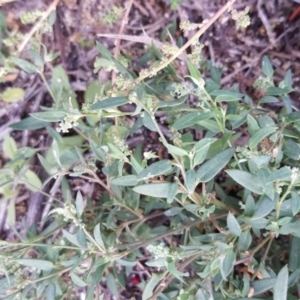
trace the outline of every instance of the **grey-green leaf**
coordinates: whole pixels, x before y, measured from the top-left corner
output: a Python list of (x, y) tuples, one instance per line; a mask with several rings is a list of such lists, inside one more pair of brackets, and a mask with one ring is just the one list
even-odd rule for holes
[(276, 282), (275, 282), (273, 299), (276, 300), (287, 300), (288, 281), (288, 269), (286, 264), (280, 271), (276, 279)]
[(185, 128), (190, 127), (196, 124), (197, 122), (211, 118), (213, 115), (213, 113), (211, 112), (203, 113), (201, 114), (197, 112), (193, 112), (185, 115), (176, 120), (172, 126), (174, 128), (177, 130), (180, 130)]
[(170, 161), (171, 160), (161, 160), (152, 164), (137, 175), (137, 180), (142, 180), (154, 177), (160, 175), (166, 174), (168, 172), (172, 169), (172, 165)]
[(240, 236), (241, 232), (241, 228), (239, 224), (234, 215), (230, 212), (229, 211), (227, 218), (227, 225), (229, 230), (232, 234), (236, 236)]
[(39, 259), (16, 259), (15, 261), (19, 264), (30, 267), (32, 267), (43, 270), (52, 270), (53, 266), (54, 266), (52, 262), (47, 260)]
[(265, 55), (263, 58), (262, 63), (262, 70), (264, 74), (268, 77), (272, 77), (274, 72), (272, 65), (268, 57), (268, 56)]
[(133, 188), (134, 191), (140, 194), (154, 197), (161, 198), (168, 198), (169, 190), (170, 187), (172, 183), (168, 183), (170, 182), (166, 183), (156, 183), (140, 185)]
[(123, 186), (134, 186), (138, 184), (137, 176), (135, 175), (126, 175), (124, 176), (112, 179), (111, 182), (113, 184)]
[(17, 57), (10, 57), (13, 63), (23, 70), (28, 73), (35, 73), (37, 70), (36, 66), (29, 62), (25, 60), (21, 59)]
[(36, 118), (32, 117), (29, 117), (24, 119), (19, 122), (14, 123), (9, 126), (11, 128), (17, 130), (31, 130), (43, 128), (49, 125), (48, 122), (42, 121)]
[(72, 272), (71, 271), (70, 276), (75, 285), (80, 286), (78, 287), (83, 287), (87, 285), (87, 283), (82, 280), (78, 275)]
[(223, 169), (230, 160), (233, 155), (235, 151), (235, 149), (234, 148), (230, 148), (221, 152), (216, 155), (211, 159), (204, 163), (197, 171), (197, 177), (199, 182), (207, 182), (212, 179), (215, 175)]
[(90, 110), (100, 110), (107, 109), (115, 107), (126, 104), (128, 102), (128, 98), (126, 97), (121, 96), (119, 97), (113, 97), (105, 99), (94, 104), (90, 107)]
[(273, 127), (269, 126), (271, 127), (266, 127), (258, 130), (250, 139), (249, 141), (249, 145), (250, 149), (252, 149), (256, 147), (263, 139), (277, 130), (277, 127), (271, 126)]
[(260, 195), (263, 194), (263, 190), (256, 176), (247, 172), (239, 170), (226, 170), (226, 173), (238, 183), (249, 190), (255, 193)]
[(52, 111), (52, 110), (50, 111), (40, 112), (36, 113), (32, 113), (31, 116), (39, 120), (46, 122), (58, 122), (63, 120), (67, 115), (67, 113), (63, 111)]
[(97, 224), (94, 228), (94, 236), (95, 240), (100, 247), (105, 248), (101, 233), (100, 226), (100, 224)]

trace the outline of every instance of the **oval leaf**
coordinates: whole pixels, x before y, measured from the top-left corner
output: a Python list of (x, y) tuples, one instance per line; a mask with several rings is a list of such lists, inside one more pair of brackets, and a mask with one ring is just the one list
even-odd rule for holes
[(16, 102), (22, 100), (24, 98), (25, 92), (23, 89), (19, 88), (9, 88), (11, 89), (7, 89), (4, 93), (1, 94), (1, 98), (6, 102)]
[(239, 224), (234, 215), (230, 212), (229, 211), (227, 218), (227, 225), (229, 230), (232, 234), (236, 236), (240, 236), (241, 232), (241, 228)]
[(134, 191), (140, 194), (154, 197), (161, 198), (168, 198), (169, 190), (171, 188), (172, 183), (155, 183), (151, 184), (146, 184), (137, 186), (133, 188)]
[(249, 145), (250, 149), (252, 149), (256, 147), (264, 138), (271, 134), (275, 131), (276, 131), (277, 127), (271, 126), (273, 127), (266, 127), (259, 130), (251, 137), (249, 141)]
[(128, 175), (124, 176), (112, 179), (111, 182), (113, 184), (123, 186), (134, 186), (138, 184), (137, 176), (135, 175)]
[(128, 98), (124, 97), (111, 97), (98, 102), (94, 104), (90, 107), (90, 110), (97, 110), (106, 109), (119, 106), (125, 104), (129, 101)]
[(141, 180), (151, 178), (160, 175), (162, 175), (168, 172), (172, 169), (172, 165), (170, 161), (171, 160), (161, 160), (152, 164), (137, 175), (137, 180)]
[(276, 279), (275, 285), (274, 288), (274, 300), (285, 300), (287, 299), (288, 281), (288, 269), (286, 264), (280, 271)]
[(15, 261), (19, 264), (30, 267), (32, 267), (43, 270), (50, 270), (53, 268), (53, 264), (51, 261), (39, 259), (16, 259)]
[(234, 148), (230, 148), (221, 152), (211, 159), (206, 162), (197, 170), (197, 175), (199, 183), (200, 182), (207, 182), (213, 178), (216, 174), (222, 170), (229, 161), (233, 155), (235, 150)]
[(249, 190), (255, 193), (260, 195), (263, 194), (263, 190), (258, 181), (257, 177), (247, 172), (239, 170), (226, 170), (226, 173), (238, 183)]

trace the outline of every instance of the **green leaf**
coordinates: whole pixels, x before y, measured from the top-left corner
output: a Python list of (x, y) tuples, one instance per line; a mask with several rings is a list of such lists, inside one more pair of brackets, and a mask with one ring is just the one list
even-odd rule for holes
[(67, 115), (67, 113), (63, 111), (51, 111), (53, 110), (49, 111), (34, 113), (30, 114), (32, 117), (42, 121), (49, 122), (58, 122), (63, 120)]
[(201, 78), (201, 74), (197, 67), (191, 62), (188, 59), (187, 62), (188, 67), (191, 77), (192, 77), (197, 80), (199, 80)]
[(241, 228), (239, 224), (234, 215), (230, 212), (229, 211), (227, 218), (227, 225), (229, 230), (232, 234), (236, 236), (240, 236), (241, 234)]
[(300, 198), (298, 193), (293, 191), (291, 193), (291, 207), (293, 215), (294, 216), (299, 212), (300, 208)]
[(212, 138), (206, 138), (202, 139), (195, 144), (194, 149), (195, 153), (196, 153), (194, 157), (193, 164), (194, 167), (200, 164), (205, 160), (209, 149), (211, 144), (215, 142), (218, 139)]
[(129, 101), (127, 97), (119, 96), (121, 97), (113, 97), (102, 100), (94, 104), (90, 107), (90, 110), (103, 110), (115, 107), (126, 104)]
[(271, 126), (273, 127), (267, 127), (260, 129), (251, 137), (249, 141), (249, 145), (250, 149), (254, 149), (263, 139), (271, 134), (278, 129), (275, 127)]
[(10, 57), (11, 61), (16, 65), (23, 70), (28, 73), (36, 73), (37, 71), (37, 70), (36, 66), (29, 62), (25, 60), (21, 59), (17, 57)]
[(268, 57), (268, 56), (265, 55), (263, 58), (262, 63), (262, 70), (263, 72), (266, 76), (271, 78), (273, 75), (274, 71), (271, 63)]
[(109, 263), (107, 263), (105, 262), (98, 267), (95, 272), (91, 273), (90, 276), (92, 279), (88, 286), (88, 288), (86, 298), (85, 300), (93, 300), (95, 299), (94, 294), (96, 286), (98, 285), (100, 281), (103, 277), (104, 272)]
[(276, 300), (287, 300), (288, 281), (288, 269), (286, 264), (280, 271), (278, 274), (274, 287), (274, 292), (273, 299)]
[(253, 136), (255, 133), (256, 132), (260, 129), (257, 122), (255, 118), (249, 114), (247, 116), (248, 129), (251, 136)]
[(168, 198), (169, 190), (171, 187), (172, 183), (154, 183), (150, 184), (146, 184), (137, 186), (133, 188), (134, 191), (140, 194), (154, 197), (161, 198)]
[(67, 231), (63, 229), (62, 232), (63, 230), (63, 236), (70, 242), (76, 246), (80, 248), (82, 248), (80, 244), (77, 239), (76, 235), (72, 234)]
[(137, 176), (135, 175), (126, 175), (124, 176), (112, 179), (111, 182), (113, 184), (123, 186), (134, 186), (138, 184)]
[(225, 172), (238, 183), (249, 190), (255, 193), (260, 195), (263, 194), (263, 190), (256, 176), (253, 175), (247, 172), (239, 170), (226, 170)]
[(118, 289), (115, 278), (113, 276), (110, 272), (106, 277), (106, 283), (108, 288), (110, 292), (116, 299), (120, 299), (120, 298), (119, 294)]
[(45, 292), (46, 296), (46, 300), (50, 300), (55, 299), (56, 293), (56, 288), (55, 284), (49, 284), (46, 288)]
[(171, 258), (169, 257), (165, 259), (166, 267), (167, 269), (172, 275), (183, 283), (185, 283), (185, 282), (182, 278), (185, 274), (181, 272), (176, 269), (175, 261)]
[(289, 252), (289, 261), (288, 263), (289, 269), (292, 273), (293, 272), (300, 268), (300, 237), (292, 236), (291, 241)]
[(9, 126), (11, 128), (17, 130), (31, 130), (43, 128), (49, 125), (48, 122), (45, 122), (32, 117), (29, 117), (24, 119), (19, 122), (14, 123)]
[(198, 122), (202, 120), (205, 120), (210, 118), (213, 117), (213, 113), (211, 112), (203, 113), (193, 112), (185, 115), (176, 120), (172, 126), (174, 129), (179, 130), (189, 127), (193, 126), (194, 125)]
[(275, 284), (276, 280), (276, 278), (267, 278), (258, 280), (252, 282), (251, 285), (254, 289), (254, 295), (262, 294), (263, 293), (273, 288)]
[(266, 196), (264, 196), (260, 198), (256, 205), (256, 209), (252, 219), (260, 219), (270, 214), (275, 207), (276, 203), (277, 202), (273, 201)]
[(185, 150), (178, 147), (174, 146), (170, 144), (167, 144), (165, 145), (166, 147), (172, 155), (177, 155), (181, 156), (188, 155), (188, 152)]
[(204, 163), (197, 171), (197, 178), (199, 182), (207, 182), (210, 180), (225, 167), (228, 162), (229, 162), (235, 151), (235, 149), (233, 148), (229, 148), (219, 153), (211, 159)]
[(137, 180), (144, 180), (146, 179), (155, 177), (159, 175), (163, 175), (170, 171), (172, 169), (172, 165), (170, 161), (171, 160), (161, 160), (152, 164), (137, 175)]
[(250, 246), (252, 241), (252, 237), (249, 230), (245, 231), (244, 231), (240, 234), (238, 242), (238, 250), (240, 251), (244, 251), (248, 250)]
[(244, 94), (227, 90), (215, 90), (209, 93), (211, 94), (209, 95), (216, 96), (215, 101), (217, 102), (221, 102), (225, 101), (226, 102), (237, 101), (241, 99), (244, 95)]
[(143, 112), (142, 119), (142, 123), (145, 127), (151, 131), (157, 132), (157, 130), (155, 126), (154, 122), (150, 116), (147, 112)]
[(163, 274), (158, 274), (152, 273), (152, 275), (150, 279), (147, 283), (143, 291), (142, 298), (142, 300), (146, 300), (150, 299), (153, 294), (153, 291), (156, 286), (163, 277)]
[(25, 259), (16, 259), (15, 262), (17, 262), (17, 263), (25, 266), (30, 267), (36, 268), (42, 270), (52, 270), (54, 266), (52, 262), (47, 260), (37, 259), (27, 259), (23, 258)]
[(112, 56), (110, 52), (110, 51), (107, 50), (105, 46), (101, 43), (97, 41), (96, 42), (96, 46), (98, 51), (100, 52), (103, 57), (109, 60), (113, 59), (112, 58)]
[(300, 111), (295, 111), (287, 115), (287, 120), (285, 121), (289, 123), (293, 122), (297, 122), (300, 121)]
[(82, 217), (81, 216), (84, 210), (84, 204), (82, 195), (80, 191), (78, 191), (76, 197), (76, 210), (78, 217)]
[(279, 102), (279, 99), (273, 96), (265, 96), (261, 98), (258, 103), (262, 104), (263, 103), (272, 103)]
[(104, 150), (99, 146), (98, 145), (94, 140), (90, 139), (89, 142), (92, 150), (97, 159), (103, 162), (105, 161), (105, 155), (106, 157)]
[(87, 285), (87, 283), (82, 280), (78, 275), (72, 272), (71, 271), (70, 276), (74, 284), (80, 287), (83, 287)]
[(186, 173), (186, 180), (185, 178), (186, 186), (187, 188), (189, 193), (193, 193), (196, 185), (196, 175), (197, 175), (195, 171), (196, 170), (188, 170)]
[(28, 169), (25, 174), (26, 181), (24, 183), (29, 190), (34, 192), (39, 191), (42, 189), (42, 183), (38, 176), (37, 177), (36, 173), (29, 169)]
[(288, 139), (287, 141), (286, 139), (284, 146), (283, 151), (285, 155), (295, 160), (299, 160), (300, 158), (300, 147), (297, 143), (290, 139)]
[(83, 228), (79, 228), (77, 232), (76, 233), (76, 238), (80, 246), (80, 248), (85, 249), (86, 249), (87, 245), (86, 238), (86, 236), (83, 230), (81, 229)]
[(223, 259), (221, 267), (220, 269), (223, 279), (226, 280), (228, 275), (230, 274), (233, 269), (236, 257), (235, 253), (231, 250), (226, 254), (224, 261)]
[(267, 182), (270, 183), (277, 181), (291, 181), (292, 172), (290, 168), (286, 166), (276, 170), (270, 174), (267, 178)]
[(102, 236), (100, 226), (100, 224), (97, 224), (94, 228), (94, 236), (95, 240), (100, 247), (104, 249), (105, 249), (105, 247)]
[(24, 99), (25, 91), (21, 88), (10, 88), (1, 94), (0, 95), (3, 101), (11, 103), (12, 102), (16, 102)]
[(168, 190), (167, 199), (167, 203), (172, 203), (175, 197), (178, 192), (178, 185), (175, 181), (175, 183), (171, 183)]
[(2, 148), (3, 152), (5, 156), (11, 159), (14, 159), (17, 152), (17, 146), (15, 140), (7, 134), (4, 137)]
[(285, 95), (291, 92), (293, 90), (290, 88), (283, 88), (273, 87), (269, 87), (266, 92), (266, 96), (280, 96)]

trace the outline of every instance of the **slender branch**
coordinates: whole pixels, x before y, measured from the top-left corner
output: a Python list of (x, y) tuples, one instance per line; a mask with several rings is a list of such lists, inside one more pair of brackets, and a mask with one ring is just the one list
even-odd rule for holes
[[(126, 11), (122, 20), (121, 25), (119, 31), (119, 35), (122, 35), (126, 25), (128, 22), (128, 18), (133, 2), (133, 0), (128, 0), (128, 1), (126, 4)], [(117, 61), (120, 51), (121, 39), (117, 37), (115, 44), (114, 55), (114, 57)], [(114, 83), (116, 78), (116, 73), (114, 70), (112, 73), (112, 83)]]
[(44, 20), (46, 20), (53, 10), (55, 10), (59, 2), (59, 0), (54, 0), (50, 6), (48, 8), (46, 12), (44, 12), (40, 19), (37, 21), (30, 31), (25, 37), (25, 38), (21, 44), (18, 49), (18, 54), (20, 54), (23, 50), (31, 38), (41, 26)]
[[(206, 23), (202, 24), (201, 28), (198, 31), (191, 39), (178, 50), (177, 53), (172, 56), (162, 64), (156, 69), (157, 72), (165, 68), (181, 54), (190, 46), (199, 39), (202, 34), (227, 10), (233, 5), (236, 0), (230, 0), (220, 9), (215, 13), (215, 15), (210, 18)], [(138, 77), (137, 81), (139, 82), (144, 80), (145, 79), (150, 75), (148, 73), (147, 75), (143, 75)]]

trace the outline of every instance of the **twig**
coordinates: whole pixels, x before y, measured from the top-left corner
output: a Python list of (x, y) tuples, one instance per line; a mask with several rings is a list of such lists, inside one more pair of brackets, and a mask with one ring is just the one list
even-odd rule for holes
[[(122, 20), (121, 25), (119, 31), (119, 35), (123, 34), (123, 32), (128, 21), (128, 17), (133, 3), (133, 0), (128, 0), (128, 1), (126, 4), (126, 11)], [(115, 42), (114, 57), (117, 61), (120, 52), (120, 48), (121, 40), (117, 38), (116, 42)], [(114, 70), (112, 73), (112, 83), (114, 83), (116, 78), (116, 73)]]
[[(204, 23), (194, 36), (185, 44), (172, 56), (162, 64), (155, 70), (157, 72), (163, 69), (169, 65), (172, 62), (190, 46), (199, 39), (206, 30), (224, 13), (229, 9), (230, 9), (236, 0), (230, 0), (222, 7), (205, 23)], [(137, 80), (137, 82), (141, 82), (152, 74), (148, 73), (146, 74), (140, 75)]]
[(276, 42), (273, 31), (272, 30), (267, 17), (265, 14), (263, 9), (262, 8), (263, 1), (262, 0), (258, 0), (257, 6), (258, 14), (265, 28), (270, 41), (271, 45), (275, 45)]
[(50, 6), (48, 7), (47, 11), (43, 13), (43, 14), (36, 24), (34, 25), (30, 31), (25, 37), (25, 38), (21, 44), (18, 49), (18, 54), (20, 54), (25, 47), (27, 43), (28, 43), (30, 39), (35, 33), (39, 28), (44, 20), (50, 15), (53, 10), (55, 10), (59, 2), (59, 0), (54, 0)]

